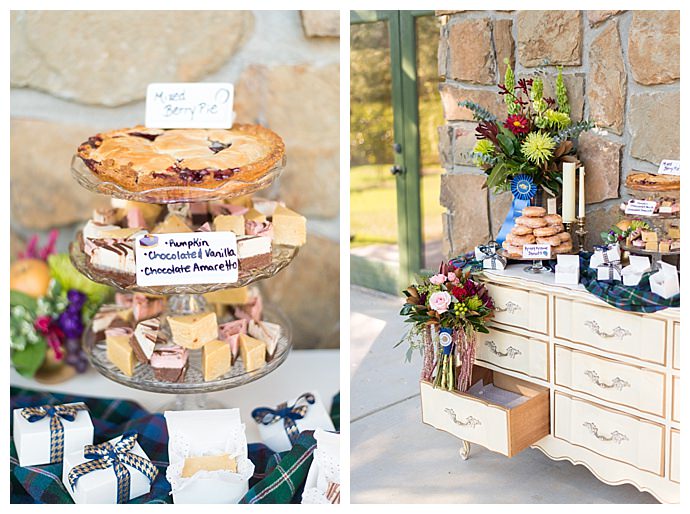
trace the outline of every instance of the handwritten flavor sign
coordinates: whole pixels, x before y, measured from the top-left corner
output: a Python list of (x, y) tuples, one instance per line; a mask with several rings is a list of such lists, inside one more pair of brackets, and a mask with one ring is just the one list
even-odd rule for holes
[(626, 205), (625, 214), (643, 216), (653, 216), (657, 203), (653, 201), (630, 199)]
[(232, 232), (193, 232), (195, 233), (149, 234), (138, 237), (135, 243), (136, 273), (137, 285), (144, 286), (179, 285), (225, 283), (233, 283), (237, 281), (239, 264), (237, 249), (236, 235)]
[(147, 87), (146, 108), (146, 126), (150, 128), (222, 128), (227, 129), (232, 127), (234, 115), (233, 109), (234, 89), (232, 83), (152, 83)]
[(523, 247), (523, 258), (528, 259), (551, 259), (551, 246), (548, 244), (525, 244)]
[(658, 173), (661, 174), (680, 175), (680, 160), (662, 160), (659, 167)]

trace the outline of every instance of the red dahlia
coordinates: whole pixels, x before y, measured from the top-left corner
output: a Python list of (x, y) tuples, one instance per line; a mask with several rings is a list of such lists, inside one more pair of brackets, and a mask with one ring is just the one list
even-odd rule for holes
[(510, 115), (504, 124), (504, 127), (510, 130), (513, 134), (517, 135), (526, 134), (529, 132), (530, 128), (529, 120), (522, 115), (516, 114), (518, 115)]

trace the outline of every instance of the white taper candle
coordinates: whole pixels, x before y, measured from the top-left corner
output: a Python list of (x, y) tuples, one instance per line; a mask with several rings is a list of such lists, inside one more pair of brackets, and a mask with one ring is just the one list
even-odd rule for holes
[(564, 162), (563, 165), (563, 190), (562, 215), (563, 221), (569, 223), (574, 222), (576, 218), (575, 213), (576, 175), (576, 163)]
[(585, 217), (585, 169), (583, 165), (579, 169), (579, 181), (578, 204), (578, 217)]

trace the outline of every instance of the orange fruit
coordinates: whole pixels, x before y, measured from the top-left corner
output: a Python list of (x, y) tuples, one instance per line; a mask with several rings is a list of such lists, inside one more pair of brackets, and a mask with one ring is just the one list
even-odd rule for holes
[(21, 259), (12, 264), (10, 271), (10, 289), (21, 292), (30, 296), (37, 298), (44, 296), (48, 291), (51, 278), (50, 269), (45, 261), (38, 259)]

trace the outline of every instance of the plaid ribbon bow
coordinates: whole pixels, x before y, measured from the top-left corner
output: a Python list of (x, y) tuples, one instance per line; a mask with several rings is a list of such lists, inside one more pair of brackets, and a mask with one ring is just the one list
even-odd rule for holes
[(130, 474), (125, 464), (134, 468), (148, 478), (149, 482), (154, 482), (159, 470), (149, 460), (131, 452), (135, 445), (138, 435), (135, 431), (123, 434), (121, 440), (114, 444), (107, 442), (96, 445), (87, 445), (84, 449), (84, 456), (89, 460), (72, 468), (67, 476), (73, 491), (79, 478), (93, 471), (112, 467), (117, 478), (117, 504), (126, 503), (130, 498)]
[(303, 419), (307, 413), (309, 405), (315, 404), (315, 396), (311, 393), (303, 393), (295, 402), (293, 406), (288, 407), (286, 402), (279, 404), (275, 410), (265, 407), (257, 408), (252, 411), (251, 415), (257, 423), (268, 425), (275, 423), (282, 419), (284, 424), (285, 430), (291, 444), (294, 445), (299, 436), (299, 430), (295, 422), (296, 420)]
[(622, 274), (622, 268), (619, 261), (611, 261), (608, 254), (609, 246), (596, 246), (595, 249), (599, 249), (602, 253), (603, 260), (603, 264), (599, 265), (598, 268), (604, 268), (608, 269), (608, 275), (609, 275), (607, 280), (612, 281), (615, 279), (614, 271), (617, 271), (619, 278)]
[(71, 405), (47, 405), (36, 407), (28, 407), (21, 410), (21, 414), (28, 422), (33, 423), (39, 421), (47, 416), (50, 418), (50, 463), (58, 463), (63, 461), (64, 451), (64, 427), (62, 423), (62, 419), (71, 422), (75, 420), (78, 411), (87, 410), (86, 405), (82, 403)]

